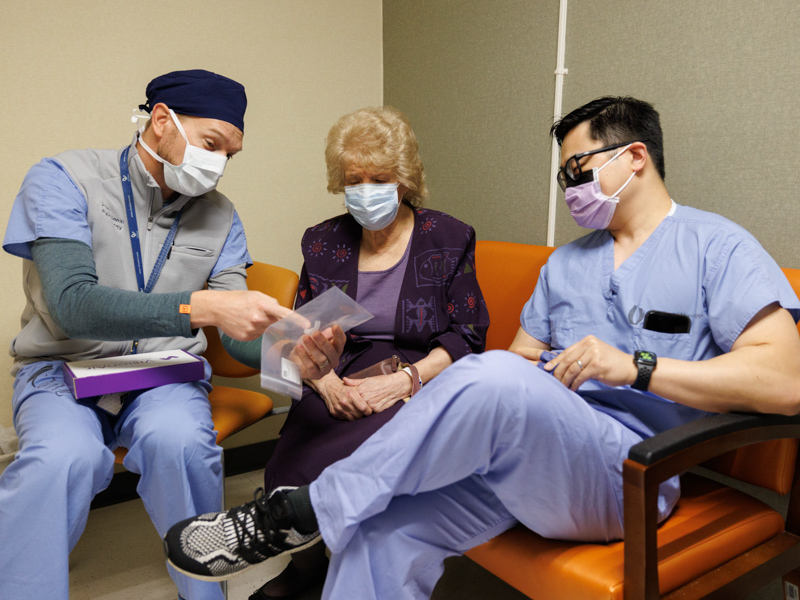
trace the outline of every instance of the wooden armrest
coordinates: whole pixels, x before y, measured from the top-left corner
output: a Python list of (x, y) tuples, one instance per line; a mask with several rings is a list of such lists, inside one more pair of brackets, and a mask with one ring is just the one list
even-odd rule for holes
[(623, 466), (625, 549), (625, 599), (659, 599), (657, 539), (657, 504), (659, 484), (667, 479), (720, 454), (754, 443), (776, 439), (800, 437), (800, 416), (787, 416), (737, 413), (710, 416), (659, 434), (632, 447)]
[(661, 433), (637, 444), (629, 450), (628, 460), (640, 467), (646, 467), (654, 483), (663, 481), (707, 460), (724, 453), (753, 443), (786, 438), (800, 438), (800, 416), (788, 416), (745, 413), (729, 413), (709, 416)]

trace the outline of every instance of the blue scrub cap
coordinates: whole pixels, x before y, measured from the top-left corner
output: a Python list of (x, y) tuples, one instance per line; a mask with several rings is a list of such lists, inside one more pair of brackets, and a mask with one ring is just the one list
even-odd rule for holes
[(226, 77), (204, 70), (187, 70), (172, 72), (155, 78), (148, 85), (146, 89), (147, 102), (138, 107), (149, 114), (153, 106), (159, 103), (164, 103), (176, 113), (191, 116), (221, 120), (229, 123), (244, 131), (244, 118), (247, 102), (244, 86)]

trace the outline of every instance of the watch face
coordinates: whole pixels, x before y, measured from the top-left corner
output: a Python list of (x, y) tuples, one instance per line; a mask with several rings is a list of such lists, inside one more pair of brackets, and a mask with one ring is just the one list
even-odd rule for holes
[(655, 353), (647, 351), (636, 351), (634, 357), (636, 361), (642, 363), (651, 365), (655, 365), (657, 358)]

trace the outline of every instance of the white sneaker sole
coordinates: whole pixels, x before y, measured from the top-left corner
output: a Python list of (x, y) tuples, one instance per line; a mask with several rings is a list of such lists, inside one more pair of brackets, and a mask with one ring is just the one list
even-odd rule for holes
[[(168, 558), (167, 563), (179, 573), (197, 580), (213, 582), (219, 582), (228, 580), (241, 574), (247, 571), (251, 568), (261, 564), (265, 561), (259, 563), (249, 564), (245, 567), (232, 573), (217, 576), (196, 574), (185, 570), (177, 566)], [(319, 535), (304, 544), (283, 552), (273, 556), (279, 556), (287, 554), (292, 554), (306, 549), (321, 541), (321, 536)]]

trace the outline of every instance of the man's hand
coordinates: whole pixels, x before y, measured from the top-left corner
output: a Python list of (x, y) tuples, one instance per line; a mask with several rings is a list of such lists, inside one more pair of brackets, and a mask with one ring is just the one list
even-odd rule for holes
[(343, 378), (344, 384), (352, 389), (357, 390), (360, 396), (374, 412), (378, 413), (390, 407), (412, 393), (412, 379), (404, 372), (399, 372), (360, 379)]
[(247, 290), (227, 291), (202, 290), (191, 293), (191, 327), (196, 328), (212, 325), (216, 326), (224, 333), (235, 340), (248, 341), (258, 338), (270, 324), (290, 314), (291, 310), (280, 305), (275, 299), (260, 292)]
[(338, 324), (321, 332), (317, 331), (312, 334), (303, 336), (291, 353), (289, 358), (301, 367), (301, 377), (305, 379), (319, 379), (328, 373), (337, 366), (346, 341), (346, 336)]
[(633, 384), (637, 376), (637, 369), (633, 362), (633, 357), (603, 342), (594, 336), (590, 335), (569, 347), (544, 366), (545, 370), (549, 371), (567, 387), (575, 392), (586, 380), (593, 379), (613, 387)]
[(538, 348), (526, 346), (522, 346), (520, 347), (516, 347), (510, 348), (510, 351), (519, 355), (535, 363), (539, 362), (541, 357), (542, 353), (549, 350), (542, 348)]
[(361, 397), (357, 389), (346, 385), (335, 373), (331, 372), (322, 379), (313, 382), (315, 388), (324, 401), (331, 415), (336, 418), (349, 420), (353, 420), (371, 415), (373, 411)]
[[(633, 362), (633, 357), (613, 347), (590, 335), (569, 347), (544, 365), (544, 369), (551, 373), (567, 387), (575, 392), (586, 380), (593, 379), (613, 387), (632, 384), (636, 380), (637, 369)], [(531, 361), (538, 361), (544, 350), (530, 347), (521, 347), (513, 349), (516, 353)]]
[[(275, 299), (257, 291), (224, 291), (202, 290), (191, 294), (191, 326), (195, 328), (214, 325), (230, 338), (241, 341), (251, 341), (262, 335), (269, 325), (280, 319), (293, 314), (291, 310), (280, 305)], [(337, 366), (347, 338), (340, 326), (335, 325), (327, 330), (303, 336), (296, 345), (288, 357), (301, 368), (301, 377), (305, 379), (319, 379)], [(303, 326), (308, 326), (307, 320), (295, 314)]]

